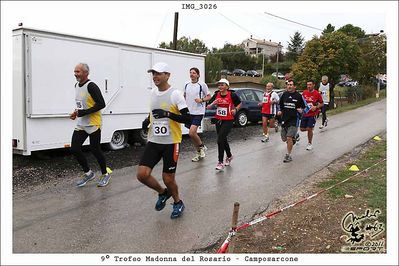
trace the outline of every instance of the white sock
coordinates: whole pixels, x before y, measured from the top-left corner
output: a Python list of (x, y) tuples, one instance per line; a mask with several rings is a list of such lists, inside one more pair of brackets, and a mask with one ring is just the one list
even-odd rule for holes
[(86, 173), (84, 174), (87, 176), (88, 176), (92, 174), (92, 170), (91, 169)]

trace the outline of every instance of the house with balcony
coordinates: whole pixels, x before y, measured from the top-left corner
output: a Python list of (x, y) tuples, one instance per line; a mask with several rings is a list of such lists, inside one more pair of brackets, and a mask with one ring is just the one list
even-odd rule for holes
[(252, 38), (252, 34), (250, 37), (242, 42), (242, 46), (246, 52), (248, 54), (253, 55), (264, 54), (266, 58), (267, 57), (274, 55), (279, 51), (281, 52), (283, 47), (279, 41), (279, 43), (273, 42), (270, 40), (268, 41), (264, 39), (263, 40)]

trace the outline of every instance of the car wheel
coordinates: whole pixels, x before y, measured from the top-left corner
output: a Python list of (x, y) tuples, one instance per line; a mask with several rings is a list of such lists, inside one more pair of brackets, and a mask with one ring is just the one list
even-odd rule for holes
[(247, 125), (248, 121), (248, 117), (246, 112), (242, 110), (243, 111), (239, 111), (236, 116), (236, 121), (235, 121), (237, 125), (240, 125), (238, 126), (243, 127)]
[(112, 136), (110, 143), (108, 143), (108, 148), (111, 150), (119, 150), (125, 148), (127, 145), (128, 135), (126, 131), (115, 131)]

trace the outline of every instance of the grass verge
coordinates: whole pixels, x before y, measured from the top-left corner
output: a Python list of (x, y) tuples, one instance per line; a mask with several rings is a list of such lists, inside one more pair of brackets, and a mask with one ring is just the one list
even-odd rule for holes
[(381, 100), (386, 98), (385, 95), (381, 95), (380, 93), (380, 98), (370, 98), (363, 100), (356, 102), (358, 103), (352, 104), (348, 104), (344, 106), (335, 108), (336, 109), (331, 109), (327, 111), (327, 115), (333, 115), (348, 111), (364, 106)]
[[(386, 223), (386, 161), (382, 161), (382, 160), (386, 158), (386, 140), (376, 142), (370, 149), (369, 149), (354, 163), (361, 171), (371, 166), (380, 161), (382, 162), (375, 166), (342, 184), (329, 190), (329, 196), (336, 199), (348, 195), (355, 193), (361, 190), (367, 193), (359, 193), (361, 201), (364, 201), (366, 205), (373, 209), (380, 209), (382, 212), (381, 219)], [(320, 183), (320, 188), (326, 188), (355, 174), (356, 173), (348, 170), (351, 165), (347, 165), (347, 168), (337, 172), (333, 178)]]

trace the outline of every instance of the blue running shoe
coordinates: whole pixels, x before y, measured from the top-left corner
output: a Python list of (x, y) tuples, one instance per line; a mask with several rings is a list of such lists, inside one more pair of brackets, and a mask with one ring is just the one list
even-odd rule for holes
[(91, 173), (87, 174), (89, 175), (83, 174), (82, 179), (78, 181), (76, 185), (79, 187), (82, 187), (86, 185), (86, 183), (94, 179), (95, 177), (95, 173), (92, 171), (89, 172)]
[(165, 207), (166, 203), (166, 201), (172, 196), (170, 195), (169, 195), (167, 190), (166, 187), (164, 193), (158, 195), (158, 199), (155, 206), (155, 210), (160, 211)]
[(107, 174), (102, 175), (97, 185), (99, 187), (103, 187), (107, 186), (111, 178), (111, 175), (109, 173), (105, 173)]
[(182, 200), (181, 199), (178, 203), (174, 203), (173, 206), (173, 210), (171, 214), (171, 219), (173, 219), (177, 218), (181, 216), (185, 208), (185, 206)]

